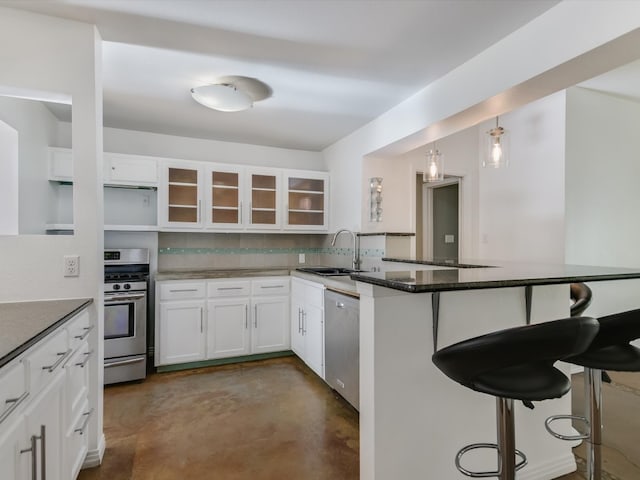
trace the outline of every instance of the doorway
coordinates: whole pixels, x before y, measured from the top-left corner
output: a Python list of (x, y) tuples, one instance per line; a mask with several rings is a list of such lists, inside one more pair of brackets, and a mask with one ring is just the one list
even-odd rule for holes
[(417, 219), (417, 254), (422, 258), (457, 262), (459, 257), (460, 227), (459, 229), (460, 184), (461, 178), (456, 176), (446, 176), (443, 181), (436, 183), (423, 183), (419, 181), (420, 189), (418, 214), (420, 218)]

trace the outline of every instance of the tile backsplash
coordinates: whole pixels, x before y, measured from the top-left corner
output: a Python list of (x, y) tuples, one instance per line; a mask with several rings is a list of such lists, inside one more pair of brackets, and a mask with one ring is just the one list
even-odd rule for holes
[[(335, 247), (330, 244), (333, 235), (321, 234), (263, 234), (241, 233), (204, 233), (160, 232), (158, 238), (158, 267), (159, 271), (177, 270), (243, 268), (286, 267), (290, 268), (301, 266), (298, 255), (305, 254), (305, 265), (327, 265), (351, 267), (352, 254), (351, 237), (342, 234), (338, 239)], [(384, 255), (384, 248), (366, 248), (362, 243), (360, 254), (363, 261), (379, 259)]]

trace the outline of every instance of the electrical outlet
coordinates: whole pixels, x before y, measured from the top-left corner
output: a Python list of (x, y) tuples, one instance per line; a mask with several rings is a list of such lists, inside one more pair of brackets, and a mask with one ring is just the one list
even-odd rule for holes
[(74, 277), (79, 276), (79, 255), (64, 255), (64, 277)]
[(305, 258), (305, 254), (304, 253), (300, 253), (299, 256), (299, 262), (300, 264), (304, 264), (306, 260)]

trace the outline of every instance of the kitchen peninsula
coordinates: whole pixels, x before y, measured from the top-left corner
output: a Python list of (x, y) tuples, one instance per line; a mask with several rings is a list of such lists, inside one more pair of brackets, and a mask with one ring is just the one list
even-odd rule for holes
[[(452, 479), (465, 478), (454, 466), (455, 453), (464, 445), (477, 442), (496, 442), (494, 398), (467, 389), (445, 377), (430, 361), (434, 350), (468, 338), (509, 327), (569, 317), (569, 283), (640, 279), (640, 268), (633, 269), (564, 265), (464, 261), (456, 264), (400, 259), (385, 259), (381, 272), (362, 272), (351, 274), (360, 295), (360, 443), (361, 479)], [(530, 463), (517, 474), (519, 479), (552, 479), (573, 471), (576, 467), (570, 444), (553, 438), (545, 430), (544, 419), (553, 414), (569, 414), (571, 409), (570, 395), (560, 399), (536, 403), (534, 411), (517, 404), (515, 414), (517, 447), (527, 455)], [(494, 470), (496, 465), (495, 451), (478, 451), (464, 460), (466, 468), (473, 470)], [(569, 376), (569, 366), (559, 363), (559, 367)]]

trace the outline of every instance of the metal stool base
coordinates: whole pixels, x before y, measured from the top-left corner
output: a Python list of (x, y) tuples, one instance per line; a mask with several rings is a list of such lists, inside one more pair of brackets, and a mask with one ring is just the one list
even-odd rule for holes
[[(479, 472), (473, 472), (462, 467), (461, 462), (463, 455), (472, 450), (487, 448), (495, 449), (500, 456), (500, 450), (497, 444), (489, 443), (474, 443), (461, 448), (456, 455), (455, 464), (457, 469), (464, 475), (474, 478), (500, 477), (502, 473), (502, 467), (495, 471)], [(517, 471), (524, 467), (527, 463), (527, 459), (525, 454), (516, 448), (515, 453), (522, 460), (515, 464), (515, 471)], [(499, 460), (499, 467), (503, 464)]]

